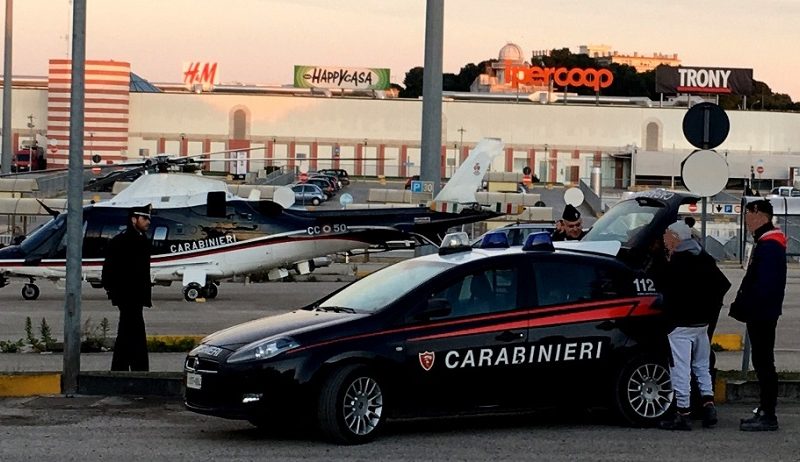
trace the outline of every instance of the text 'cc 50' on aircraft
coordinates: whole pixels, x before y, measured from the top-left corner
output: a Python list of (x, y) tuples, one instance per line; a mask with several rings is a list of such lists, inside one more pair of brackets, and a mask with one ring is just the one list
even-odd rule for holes
[[(390, 241), (438, 242), (449, 228), (496, 217), (501, 214), (477, 204), (475, 194), (493, 158), (502, 151), (503, 144), (497, 139), (486, 139), (480, 142), (429, 206), (392, 207), (334, 210), (310, 210), (291, 208), (295, 195), (289, 188), (278, 188), (272, 200), (250, 200), (231, 194), (224, 182), (199, 176), (164, 173), (143, 175), (112, 199), (86, 206), (83, 211), (83, 278), (98, 288), (107, 244), (112, 237), (124, 230), (128, 222), (128, 208), (152, 204), (152, 219), (148, 235), (152, 242), (151, 277), (154, 284), (169, 285), (174, 281), (181, 281), (185, 299), (191, 301), (199, 297), (215, 298), (219, 281), (267, 270), (271, 279), (286, 277), (290, 268), (303, 275), (313, 270), (313, 258), (360, 249), (385, 249)], [(9, 276), (29, 279), (22, 291), (24, 299), (35, 299), (39, 292), (34, 279), (44, 278), (56, 281), (66, 277), (66, 214), (58, 214), (19, 244), (0, 249), (0, 287), (7, 285)]]

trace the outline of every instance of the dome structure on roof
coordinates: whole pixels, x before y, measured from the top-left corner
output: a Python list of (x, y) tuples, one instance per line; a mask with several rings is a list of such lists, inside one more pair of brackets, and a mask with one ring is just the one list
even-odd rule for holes
[(498, 59), (500, 62), (507, 61), (520, 63), (524, 61), (522, 49), (516, 44), (509, 42), (501, 48), (498, 55)]

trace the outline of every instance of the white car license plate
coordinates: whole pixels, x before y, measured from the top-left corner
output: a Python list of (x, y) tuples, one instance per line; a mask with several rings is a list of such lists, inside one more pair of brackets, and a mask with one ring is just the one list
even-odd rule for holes
[(186, 384), (186, 388), (197, 389), (201, 389), (202, 383), (202, 377), (200, 374), (192, 373), (187, 373)]

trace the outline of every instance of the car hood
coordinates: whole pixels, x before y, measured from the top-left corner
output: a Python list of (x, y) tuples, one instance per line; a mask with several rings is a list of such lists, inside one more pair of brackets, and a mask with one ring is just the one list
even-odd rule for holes
[(367, 316), (362, 314), (340, 313), (320, 311), (298, 310), (289, 313), (257, 319), (222, 330), (212, 334), (204, 339), (203, 344), (220, 347), (231, 350), (235, 350), (245, 345), (259, 340), (282, 335), (290, 336), (299, 334), (307, 331), (349, 322)]

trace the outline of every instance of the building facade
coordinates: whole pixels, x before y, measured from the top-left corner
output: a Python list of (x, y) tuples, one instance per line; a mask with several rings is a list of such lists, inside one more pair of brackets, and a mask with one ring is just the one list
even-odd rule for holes
[(611, 45), (581, 45), (578, 52), (608, 63), (616, 63), (630, 66), (635, 68), (637, 72), (644, 72), (651, 71), (660, 65), (666, 65), (676, 67), (680, 66), (681, 62), (676, 53), (671, 54), (667, 54), (656, 52), (651, 55), (647, 55), (636, 52), (632, 54), (624, 54), (612, 49)]
[[(419, 173), (422, 100), (278, 95), (259, 93), (197, 93), (186, 91), (151, 93), (131, 92), (113, 82), (111, 102), (101, 92), (90, 101), (87, 88), (87, 118), (83, 159), (88, 165), (93, 154), (101, 154), (103, 164), (164, 153), (183, 156), (235, 149), (252, 149), (246, 169), (253, 172), (270, 165), (346, 168), (354, 175), (404, 177)], [(506, 151), (491, 165), (494, 171), (519, 171), (529, 165), (540, 181), (570, 183), (589, 177), (592, 166), (601, 166), (604, 186), (626, 187), (646, 180), (679, 178), (681, 162), (695, 149), (683, 138), (682, 123), (686, 108), (628, 107), (522, 103), (510, 101), (443, 101), (442, 145), (439, 153), (442, 177), (449, 177), (478, 141), (486, 136), (503, 139)], [(788, 180), (790, 168), (800, 166), (800, 114), (771, 112), (730, 111), (731, 134), (716, 150), (727, 158), (731, 178), (749, 178), (754, 165), (763, 179)], [(45, 86), (14, 87), (12, 129), (15, 147), (30, 134), (29, 115), (36, 121), (47, 121), (46, 127), (38, 123), (34, 131), (48, 140), (48, 167), (66, 166), (68, 119), (64, 119), (64, 91), (54, 93), (50, 82)], [(212, 154), (211, 170), (227, 170), (229, 153)], [(115, 110), (111, 112), (88, 111), (89, 106)]]

